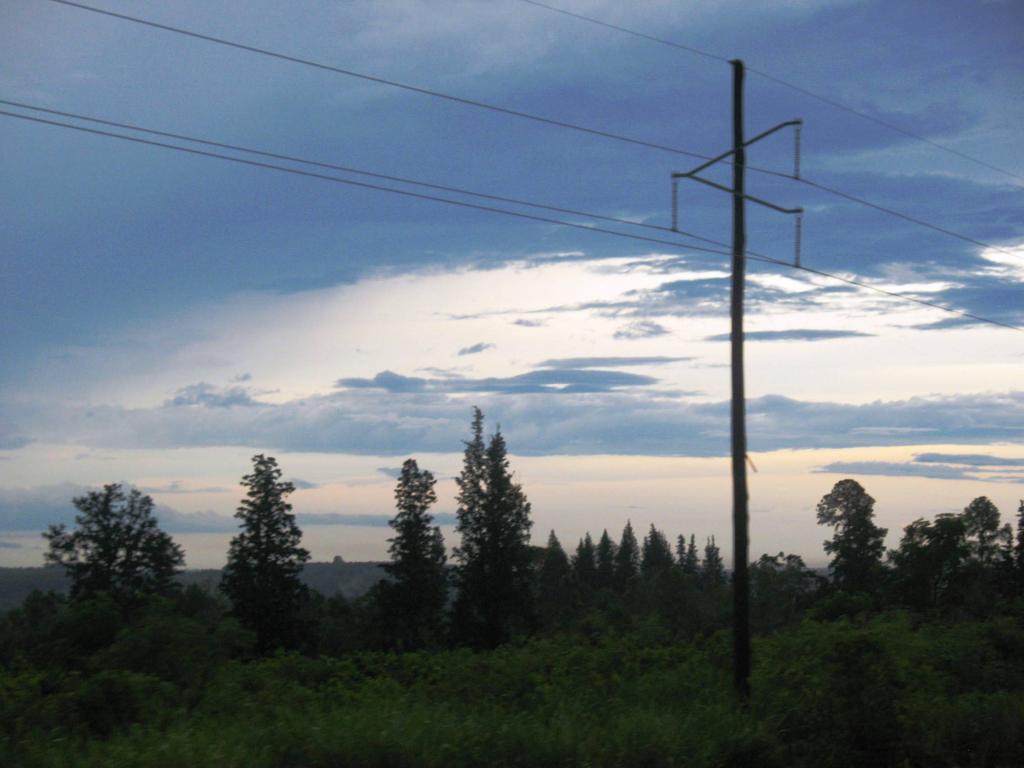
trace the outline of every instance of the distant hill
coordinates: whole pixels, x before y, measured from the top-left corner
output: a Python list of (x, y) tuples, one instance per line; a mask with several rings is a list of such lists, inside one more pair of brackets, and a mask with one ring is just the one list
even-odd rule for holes
[[(345, 562), (338, 558), (331, 562), (307, 562), (300, 575), (303, 581), (311, 588), (327, 596), (332, 596), (340, 592), (345, 598), (350, 600), (362, 595), (386, 575), (378, 562)], [(52, 591), (63, 594), (69, 590), (69, 583), (61, 567), (0, 567), (0, 614), (19, 606), (33, 590)], [(197, 584), (208, 589), (215, 589), (220, 580), (221, 571), (217, 569), (196, 569), (183, 571), (177, 579), (185, 585)]]

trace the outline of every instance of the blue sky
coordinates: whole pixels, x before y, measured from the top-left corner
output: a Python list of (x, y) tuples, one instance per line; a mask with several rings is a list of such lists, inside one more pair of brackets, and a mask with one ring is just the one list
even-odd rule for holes
[[(150, 488), (170, 519), (205, 536), (232, 511), (248, 454), (268, 450), (312, 486), (296, 492), (296, 508), (331, 530), (322, 546), (381, 556), (387, 530), (352, 523), (390, 513), (390, 467), (423, 453), (450, 479), (473, 403), (502, 425), (534, 500), (538, 529), (554, 527), (571, 539), (587, 527), (655, 522), (672, 532), (725, 533), (728, 370), (726, 260), (723, 256), (510, 218), (148, 147), (0, 116), (1, 279), (0, 534), (10, 533), (0, 561), (39, 560), (27, 532), (41, 529), (75, 490), (117, 480)], [(747, 134), (801, 116), (804, 176), (995, 247), (965, 242), (792, 181), (750, 172), (749, 192), (805, 209), (803, 263), (1013, 324), (1024, 324), (1024, 192), (1021, 178), (1024, 9), (1014, 2), (566, 2), (561, 6), (747, 64), (1012, 173), (1000, 174), (748, 72)], [(663, 226), (669, 224), (669, 175), (697, 160), (436, 99), (162, 32), (46, 0), (0, 2), (0, 99)], [(764, 546), (821, 558), (812, 505), (842, 474), (876, 487), (892, 528), (989, 494), (1010, 514), (1024, 481), (1024, 336), (754, 262), (748, 284), (751, 452), (761, 454)], [(166, 3), (95, 0), (100, 7), (364, 73), (703, 154), (716, 154), (730, 142), (729, 65), (517, 2)], [(729, 239), (729, 202), (722, 192), (682, 186), (679, 226), (719, 241)], [(747, 234), (751, 250), (786, 260), (792, 256), (792, 220), (751, 207)], [(792, 135), (782, 132), (749, 151), (750, 164), (787, 173), (792, 166)], [(631, 469), (615, 494), (597, 479), (609, 456)], [(186, 543), (194, 563), (217, 562), (219, 538)]]

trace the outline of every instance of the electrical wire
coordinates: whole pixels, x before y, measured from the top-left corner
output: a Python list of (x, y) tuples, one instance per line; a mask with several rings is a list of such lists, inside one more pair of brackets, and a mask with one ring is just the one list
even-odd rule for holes
[[(682, 250), (696, 250), (729, 256), (730, 252), (700, 248), (683, 243), (612, 230), (461, 201), (333, 176), (187, 147), (26, 115), (0, 110), (0, 115), (27, 121), (184, 153), (312, 178), (419, 199), (566, 227), (611, 236), (668, 246)], [(936, 309), (983, 323), (1024, 333), (1024, 328), (943, 305), (910, 295), (881, 288), (859, 280), (788, 262), (753, 252), (746, 252), (749, 260), (795, 269), (838, 281), (888, 296)]]
[[(908, 130), (875, 116), (859, 110), (759, 69), (747, 65), (746, 70), (752, 73), (833, 107), (867, 120), (910, 138), (923, 142), (935, 148), (1009, 177), (1024, 181), (1024, 175), (1012, 172)], [(691, 46), (682, 44), (561, 8), (532, 0), (520, 0), (520, 2), (659, 44), (681, 50), (706, 58), (729, 64), (729, 59)]]
[(68, 118), (150, 134), (274, 159), (287, 161), (421, 187), (572, 215), (579, 216), (668, 233), (677, 234), (697, 240), (729, 248), (727, 244), (682, 230), (596, 213), (482, 192), (366, 170), (350, 166), (320, 161), (177, 133), (143, 127), (138, 125), (78, 114), (0, 98), (0, 104)]
[[(71, 0), (49, 0), (54, 3), (193, 38), (326, 71), (490, 111), (648, 148), (708, 161), (711, 156), (547, 117), (542, 116), (358, 72), (241, 43), (92, 6)], [(747, 164), (745, 170), (801, 183), (851, 201), (964, 241), (1013, 255), (1011, 251), (970, 237), (841, 191), (833, 187), (801, 177), (797, 179), (790, 174)], [(720, 160), (723, 164), (732, 165), (730, 160)]]

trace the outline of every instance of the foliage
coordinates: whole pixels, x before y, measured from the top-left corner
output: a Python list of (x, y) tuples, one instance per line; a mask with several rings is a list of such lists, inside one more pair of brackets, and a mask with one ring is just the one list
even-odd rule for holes
[(707, 540), (704, 552), (704, 558), (699, 571), (699, 577), (702, 587), (707, 590), (713, 590), (725, 584), (725, 573), (724, 564), (718, 547), (713, 536)]
[(307, 593), (298, 575), (303, 563), (309, 560), (309, 552), (300, 546), (301, 534), (286, 498), (295, 489), (291, 483), (280, 481), (281, 471), (274, 458), (260, 454), (253, 457), (253, 473), (244, 476), (240, 484), (248, 491), (235, 515), (241, 522), (241, 530), (231, 541), (220, 589), (231, 599), (233, 612), (244, 625), (256, 633), (258, 651), (263, 654), (279, 646), (295, 645), (299, 632), (297, 620)]
[(101, 593), (108, 593), (121, 602), (130, 601), (145, 593), (167, 593), (174, 587), (173, 577), (185, 562), (182, 550), (167, 534), (160, 530), (153, 512), (152, 498), (133, 489), (126, 494), (120, 484), (108, 484), (101, 492), (93, 491), (72, 500), (79, 512), (75, 518), (75, 529), (69, 532), (64, 525), (51, 525), (43, 536), (49, 541), (49, 548), (45, 555), (46, 562), (62, 566), (71, 580), (71, 592), (74, 597), (86, 598)]
[(674, 565), (674, 561), (669, 543), (664, 534), (651, 524), (650, 529), (643, 542), (640, 567), (641, 572), (644, 577), (650, 579), (666, 572)]
[(515, 634), (529, 630), (535, 621), (532, 594), (532, 555), (529, 547), (530, 505), (520, 485), (513, 481), (509, 468), (506, 445), (499, 427), (484, 450), (483, 431), (483, 415), (477, 407), (472, 423), (473, 437), (466, 445), (462, 474), (457, 480), (459, 489), (456, 530), (461, 534), (461, 542), (455, 553), (459, 563), (456, 569), (457, 593), (452, 617), (453, 629), (458, 638), (477, 647), (490, 648), (505, 642)]
[(632, 584), (639, 574), (640, 552), (636, 537), (632, 528), (631, 521), (627, 520), (620, 539), (615, 556), (614, 580), (616, 589), (623, 591)]
[(393, 581), (379, 584), (379, 594), (391, 644), (398, 648), (410, 650), (441, 642), (443, 635), (443, 612), (447, 597), (446, 555), (440, 528), (431, 525), (432, 517), (427, 510), (436, 502), (435, 479), (430, 471), (420, 470), (415, 460), (409, 459), (404, 462), (395, 490), (397, 513), (390, 523), (396, 534), (390, 541), (391, 562), (384, 566)]
[(832, 526), (835, 530), (832, 540), (824, 542), (824, 550), (833, 556), (829, 567), (837, 587), (852, 592), (869, 592), (881, 582), (881, 560), (884, 550), (884, 540), (887, 530), (876, 526), (873, 521), (874, 500), (855, 480), (845, 479), (836, 483), (831, 492), (825, 495), (817, 505), (817, 519), (819, 524)]

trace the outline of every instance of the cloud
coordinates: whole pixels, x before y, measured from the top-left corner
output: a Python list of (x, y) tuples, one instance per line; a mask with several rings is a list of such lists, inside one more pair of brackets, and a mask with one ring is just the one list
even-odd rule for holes
[(464, 356), (478, 354), (490, 349), (494, 348), (494, 344), (490, 343), (480, 342), (479, 343), (466, 347), (460, 349), (457, 354), (459, 356)]
[(523, 327), (535, 328), (544, 326), (545, 325), (544, 321), (524, 318), (519, 318), (512, 321), (512, 324)]
[[(331, 513), (310, 514), (298, 513), (295, 518), (300, 525), (327, 525), (350, 526), (387, 527), (393, 516), (385, 515)], [(456, 521), (456, 515), (448, 513), (433, 514), (433, 525), (453, 525)]]
[(652, 377), (618, 371), (608, 371), (588, 369), (541, 369), (509, 377), (466, 378), (460, 377), (432, 378), (407, 377), (390, 371), (380, 372), (372, 378), (345, 378), (337, 380), (336, 387), (350, 389), (375, 389), (395, 393), (501, 393), (516, 394), (539, 393), (556, 394), (563, 393), (606, 392), (624, 387), (647, 386), (658, 382)]
[(16, 542), (13, 542), (0, 540), (0, 549), (18, 549), (22, 548), (22, 545)]
[(241, 383), (247, 382), (252, 380), (252, 374), (247, 372), (235, 376), (232, 378), (232, 382)]
[(935, 465), (929, 466), (906, 462), (860, 461), (862, 462), (836, 462), (816, 468), (815, 472), (823, 473), (853, 475), (875, 475), (921, 477), (936, 479), (980, 479), (973, 475), (963, 468), (943, 465)]
[(652, 321), (636, 321), (622, 328), (614, 333), (614, 339), (634, 339), (649, 338), (664, 335), (669, 333), (668, 329), (659, 323)]
[(978, 467), (1024, 467), (1024, 458), (1018, 458), (1000, 457), (987, 454), (957, 454), (935, 453), (922, 453), (915, 456), (913, 461), (921, 463), (939, 463)]
[(376, 472), (391, 478), (397, 479), (401, 474), (401, 467), (376, 467)]
[(540, 368), (572, 369), (579, 368), (606, 368), (657, 365), (667, 364), (677, 362), (692, 361), (694, 357), (644, 356), (622, 356), (618, 357), (577, 357), (546, 360), (536, 365)]
[(293, 478), (288, 481), (298, 490), (309, 490), (318, 488), (319, 484), (301, 479), (297, 478)]
[[(866, 337), (875, 336), (873, 334), (849, 330), (815, 329), (793, 329), (789, 330), (763, 331), (746, 331), (744, 337), (746, 341), (774, 341), (791, 340), (814, 341), (843, 338)], [(704, 341), (721, 342), (730, 340), (730, 334), (725, 333), (706, 337)]]
[[(391, 388), (364, 378), (354, 388), (277, 403), (263, 403), (247, 408), (199, 409), (61, 405), (17, 410), (26, 430), (43, 442), (68, 442), (108, 449), (238, 446), (262, 450), (343, 453), (384, 456), (458, 451), (467, 433), (472, 404), (480, 405), (491, 423), (501, 422), (512, 453), (528, 455), (608, 454), (714, 456), (728, 455), (730, 403), (679, 399), (653, 388), (615, 389), (585, 393), (577, 391), (536, 391), (553, 380), (518, 382), (518, 389), (492, 390), (471, 381), (462, 390), (445, 380), (433, 390), (422, 379)], [(800, 400), (773, 395), (748, 400), (748, 433), (751, 452), (781, 449), (936, 444), (1024, 443), (1024, 391), (997, 393), (933, 396), (858, 404)], [(592, 371), (607, 386), (606, 375), (633, 376), (624, 371)], [(567, 372), (547, 369), (535, 372), (556, 375)], [(566, 378), (552, 379), (568, 389)]]
[(227, 492), (233, 489), (217, 486), (212, 486), (193, 488), (186, 487), (179, 481), (175, 480), (163, 486), (145, 486), (138, 489), (145, 494), (182, 494), (215, 493)]
[(200, 406), (211, 408), (229, 408), (235, 406), (254, 406), (257, 401), (253, 400), (246, 388), (238, 386), (226, 387), (222, 388), (205, 382), (201, 382), (183, 387), (178, 390), (173, 397), (165, 401), (165, 407), (177, 407)]

